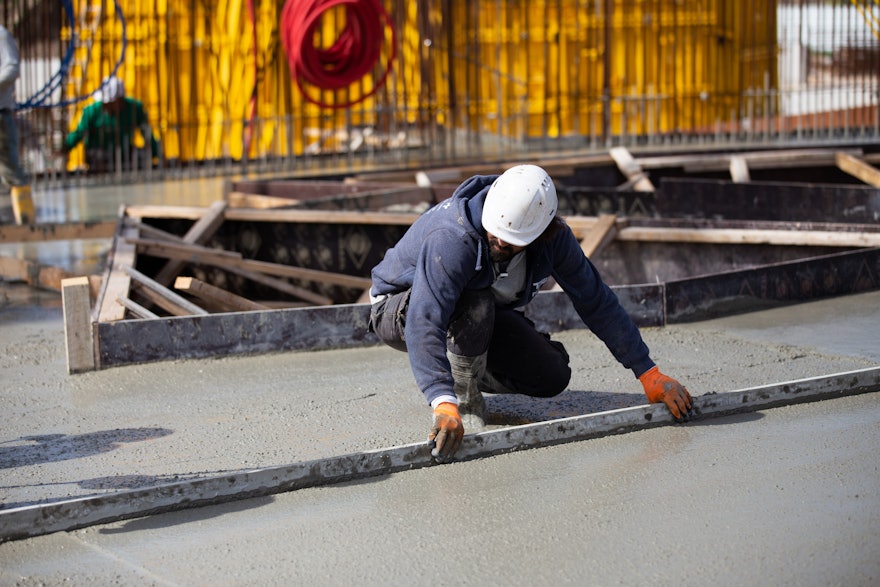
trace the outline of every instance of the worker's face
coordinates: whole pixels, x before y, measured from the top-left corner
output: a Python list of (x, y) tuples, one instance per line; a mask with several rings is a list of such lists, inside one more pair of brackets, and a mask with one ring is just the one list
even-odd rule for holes
[(487, 233), (487, 237), (489, 244), (489, 249), (490, 257), (493, 262), (505, 262), (509, 260), (515, 255), (523, 250), (526, 247), (512, 245), (502, 240), (490, 233)]

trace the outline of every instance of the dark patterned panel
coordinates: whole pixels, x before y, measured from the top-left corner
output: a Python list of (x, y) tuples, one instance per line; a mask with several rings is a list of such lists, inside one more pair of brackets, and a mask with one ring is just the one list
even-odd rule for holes
[(880, 289), (880, 249), (865, 249), (856, 251), (758, 267), (746, 270), (722, 273), (667, 283), (667, 323), (697, 321), (821, 298), (858, 293)]

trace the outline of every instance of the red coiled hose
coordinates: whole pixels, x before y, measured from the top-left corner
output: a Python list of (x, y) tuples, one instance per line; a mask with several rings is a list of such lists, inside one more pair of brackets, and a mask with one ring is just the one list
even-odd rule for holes
[[(346, 108), (358, 103), (373, 95), (385, 82), (391, 70), (396, 54), (396, 33), (388, 14), (380, 0), (287, 0), (282, 10), (280, 31), (282, 44), (287, 56), (291, 73), (306, 99), (319, 106), (331, 108)], [(339, 90), (361, 79), (377, 66), (381, 58), (386, 26), (391, 31), (391, 48), (384, 63), (384, 67), (370, 91), (361, 94), (357, 99), (331, 104), (311, 95), (304, 84), (309, 84), (323, 90)], [(324, 12), (344, 4), (346, 17), (345, 26), (331, 47), (322, 49), (314, 45), (314, 34)]]

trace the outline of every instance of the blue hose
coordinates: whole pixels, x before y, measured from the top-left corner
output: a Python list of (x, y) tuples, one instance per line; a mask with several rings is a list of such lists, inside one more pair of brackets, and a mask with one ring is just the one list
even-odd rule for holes
[[(25, 110), (39, 108), (67, 107), (90, 98), (93, 92), (86, 95), (76, 97), (56, 103), (46, 103), (52, 94), (60, 87), (67, 76), (73, 58), (77, 36), (75, 25), (72, 0), (62, 0), (62, 5), (72, 32), (71, 37), (59, 67), (47, 83), (24, 102), (16, 105), (16, 110)], [(120, 22), (122, 31), (122, 45), (118, 59), (111, 75), (115, 75), (123, 62), (127, 45), (126, 22), (120, 6), (118, 0), (113, 0), (117, 16)]]

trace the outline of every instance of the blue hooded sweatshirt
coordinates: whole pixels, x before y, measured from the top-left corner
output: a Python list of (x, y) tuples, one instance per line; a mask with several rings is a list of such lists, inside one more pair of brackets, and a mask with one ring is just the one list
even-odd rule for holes
[[(454, 396), (452, 375), (446, 352), (447, 327), (459, 297), (466, 288), (475, 290), (489, 288), (494, 280), (493, 265), (489, 257), (487, 236), (481, 221), (483, 207), (488, 190), (498, 175), (471, 177), (460, 185), (450, 198), (438, 203), (417, 219), (395, 246), (387, 251), (385, 257), (372, 271), (372, 296), (400, 293), (412, 288), (404, 334), (411, 365), (417, 384), (429, 402), (442, 395)], [(638, 329), (582, 250), (572, 231), (567, 227), (548, 241), (539, 239), (527, 246), (527, 287), (520, 298), (504, 308), (521, 307), (530, 302), (552, 276), (570, 298), (577, 312), (587, 327), (604, 342), (618, 362), (638, 376), (655, 366)]]

